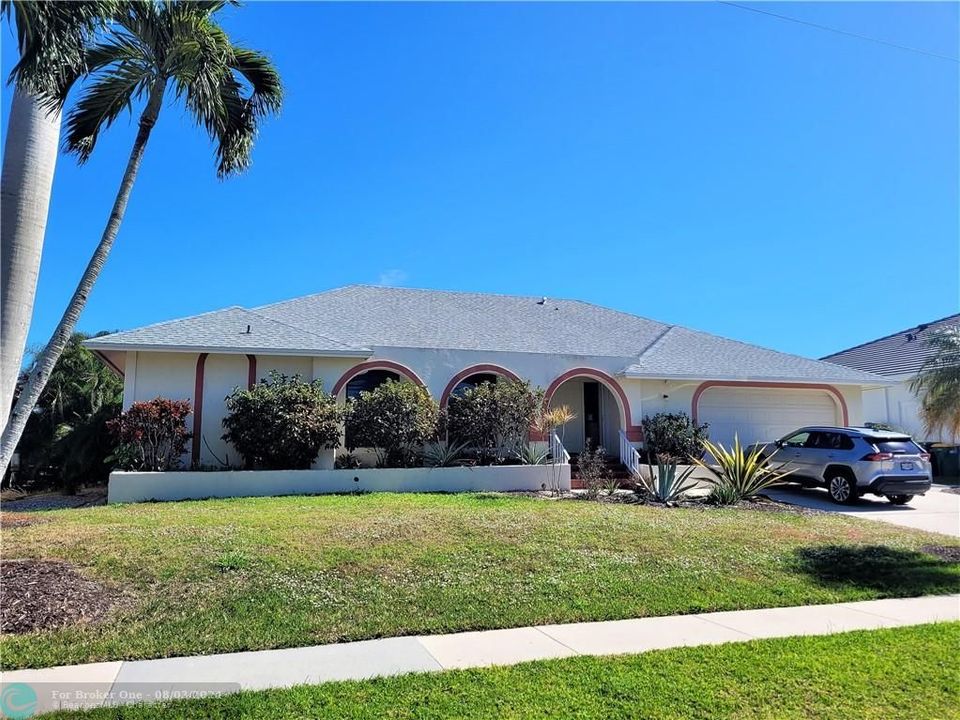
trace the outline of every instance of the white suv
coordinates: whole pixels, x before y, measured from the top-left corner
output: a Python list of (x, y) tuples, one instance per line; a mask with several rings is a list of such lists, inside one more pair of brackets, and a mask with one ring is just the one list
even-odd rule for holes
[(784, 465), (783, 470), (791, 470), (790, 480), (809, 485), (825, 486), (834, 503), (852, 503), (865, 492), (883, 496), (895, 504), (904, 504), (930, 489), (932, 473), (929, 454), (905, 434), (860, 427), (816, 427), (802, 428), (776, 441), (766, 454), (771, 462)]

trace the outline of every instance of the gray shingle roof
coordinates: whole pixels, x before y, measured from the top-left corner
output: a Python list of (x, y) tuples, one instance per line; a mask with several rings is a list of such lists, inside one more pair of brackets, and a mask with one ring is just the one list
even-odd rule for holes
[(840, 383), (882, 383), (882, 379), (851, 368), (797, 356), (673, 325), (655, 344), (640, 355), (639, 359), (625, 369), (625, 375), (641, 377), (669, 377), (707, 379), (758, 379)]
[(932, 322), (923, 324), (826, 356), (823, 360), (882, 375), (896, 375), (916, 373), (933, 352), (927, 341), (935, 332), (952, 327), (960, 327), (960, 314), (955, 314)]
[(86, 344), (100, 350), (167, 349), (331, 355), (370, 356), (375, 348), (403, 347), (612, 357), (623, 359), (626, 374), (638, 376), (714, 379), (782, 380), (863, 384), (883, 383), (883, 378), (853, 369), (778, 352), (574, 300), (366, 286), (349, 286), (249, 310), (237, 307), (93, 339)]
[(575, 300), (557, 300), (532, 297), (365, 286), (350, 286), (258, 308), (257, 313), (303, 327), (316, 327), (346, 343), (363, 346), (433, 348), (626, 357), (638, 354), (669, 327), (661, 323)]
[(240, 307), (232, 307), (182, 319), (164, 322), (129, 331), (94, 338), (85, 343), (89, 348), (105, 350), (139, 349), (172, 350), (196, 349), (209, 351), (256, 352), (276, 351), (285, 353), (351, 355), (367, 356), (370, 350), (350, 346), (335, 340)]

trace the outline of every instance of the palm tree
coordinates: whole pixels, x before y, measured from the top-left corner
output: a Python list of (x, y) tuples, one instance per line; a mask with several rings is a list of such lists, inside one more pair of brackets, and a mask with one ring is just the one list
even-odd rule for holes
[(917, 375), (911, 380), (911, 390), (921, 399), (921, 414), (926, 432), (933, 433), (942, 430), (947, 432), (954, 438), (960, 435), (960, 327), (943, 329), (931, 335), (927, 342), (934, 350), (934, 354), (925, 361)]
[[(283, 90), (276, 70), (265, 54), (234, 44), (213, 17), (227, 3), (223, 0), (150, 2), (129, 3), (117, 17), (111, 35), (88, 48), (84, 62), (88, 77), (81, 96), (67, 117), (64, 147), (83, 163), (90, 157), (101, 131), (138, 100), (144, 103), (134, 143), (104, 232), (50, 341), (38, 356), (25, 387), (15, 405), (0, 442), (0, 473), (4, 473), (26, 422), (72, 332), (116, 238), (152, 130), (157, 121), (168, 89), (183, 103), (196, 122), (206, 130), (215, 144), (218, 176), (225, 177), (249, 167), (254, 140), (263, 117), (280, 111)], [(51, 100), (63, 103), (68, 88)]]
[(61, 120), (60, 107), (41, 102), (43, 95), (56, 95), (82, 68), (85, 45), (98, 26), (115, 11), (116, 3), (112, 0), (68, 2), (5, 0), (0, 4), (0, 11), (15, 26), (20, 57), (9, 78), (16, 87), (7, 129), (0, 187), (0, 334), (3, 340), (0, 356), (0, 432), (5, 426), (21, 365), (32, 312), (56, 159)]

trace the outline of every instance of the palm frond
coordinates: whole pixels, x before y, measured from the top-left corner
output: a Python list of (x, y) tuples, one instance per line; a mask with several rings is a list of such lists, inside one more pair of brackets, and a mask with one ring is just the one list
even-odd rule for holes
[(110, 126), (123, 111), (131, 109), (133, 100), (142, 96), (149, 86), (152, 76), (150, 68), (141, 63), (121, 62), (107, 72), (101, 73), (88, 85), (67, 117), (64, 144), (65, 151), (75, 154), (81, 164), (88, 159), (94, 148), (101, 130)]
[(50, 106), (58, 107), (62, 105), (65, 90), (84, 69), (85, 47), (97, 31), (118, 14), (121, 4), (118, 0), (79, 0), (72, 2), (58, 2), (51, 0), (4, 0), (0, 5), (3, 15), (15, 25), (20, 58), (11, 71), (8, 80), (22, 89), (39, 96)]
[(925, 361), (917, 375), (911, 380), (910, 389), (919, 397), (921, 405), (921, 414), (926, 431), (932, 434), (942, 430), (948, 433), (955, 438), (960, 436), (960, 328), (949, 328), (933, 334), (927, 341), (934, 353)]

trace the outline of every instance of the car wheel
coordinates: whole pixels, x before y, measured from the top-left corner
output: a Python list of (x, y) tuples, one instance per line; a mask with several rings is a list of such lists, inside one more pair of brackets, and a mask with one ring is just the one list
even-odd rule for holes
[(896, 495), (890, 495), (886, 497), (892, 504), (897, 505), (904, 505), (908, 503), (913, 499), (914, 495), (901, 494)]
[(855, 502), (858, 496), (857, 490), (855, 482), (845, 475), (839, 474), (831, 475), (827, 480), (827, 487), (830, 497), (835, 503), (842, 504), (849, 504)]

